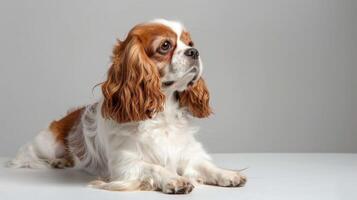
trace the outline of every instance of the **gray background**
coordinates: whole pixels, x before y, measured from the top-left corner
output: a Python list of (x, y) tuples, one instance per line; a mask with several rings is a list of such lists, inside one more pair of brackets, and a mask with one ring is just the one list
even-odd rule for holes
[(211, 1), (143, 1), (91, 1), (87, 0), (63, 1), (36, 0), (32, 1), (2, 0), (0, 6), (0, 89), (1, 93), (0, 114), (1, 135), (0, 155), (13, 155), (19, 146), (30, 139), (41, 129), (46, 127), (50, 121), (64, 115), (67, 109), (91, 102), (98, 96), (99, 90), (91, 91), (92, 87), (104, 79), (115, 38), (123, 38), (129, 29), (137, 23), (160, 17), (181, 20), (191, 32), (195, 42), (201, 53), (205, 66), (204, 75), (210, 88), (215, 115), (209, 119), (198, 122), (202, 128), (198, 137), (210, 152), (357, 152), (357, 5), (356, 1), (302, 0), (291, 1), (281, 0)]

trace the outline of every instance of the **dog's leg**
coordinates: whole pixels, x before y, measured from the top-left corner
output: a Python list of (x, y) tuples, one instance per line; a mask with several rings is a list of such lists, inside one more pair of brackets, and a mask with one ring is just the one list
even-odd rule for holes
[(109, 190), (125, 191), (140, 190), (159, 190), (165, 193), (170, 194), (186, 194), (191, 192), (194, 187), (190, 180), (166, 169), (161, 166), (140, 161), (131, 164), (130, 166), (125, 167), (121, 166), (119, 171), (113, 170), (112, 181), (107, 183), (102, 181), (95, 181), (90, 183), (90, 186), (97, 188)]
[(65, 149), (64, 145), (60, 143), (56, 140), (52, 131), (47, 129), (40, 132), (32, 141), (25, 145), (20, 148), (15, 158), (8, 162), (7, 165), (8, 167), (17, 168), (49, 168), (54, 167), (56, 162), (58, 165), (58, 160), (63, 157)]
[(247, 180), (245, 176), (239, 173), (241, 172), (238, 171), (228, 170), (220, 168), (216, 166), (209, 161), (208, 160), (204, 160), (202, 161), (196, 162), (186, 168), (183, 174), (183, 176), (191, 179), (197, 180), (196, 181), (204, 184), (221, 186), (224, 187), (240, 187), (244, 186)]

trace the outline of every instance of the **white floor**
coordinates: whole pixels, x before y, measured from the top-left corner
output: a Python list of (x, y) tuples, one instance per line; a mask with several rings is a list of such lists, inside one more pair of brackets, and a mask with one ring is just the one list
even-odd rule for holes
[[(208, 200), (213, 199), (226, 200), (230, 199), (241, 200), (251, 199), (266, 200), (289, 200), (293, 199), (306, 200), (312, 199), (317, 200), (342, 199), (344, 200), (357, 199), (357, 154), (214, 154), (213, 157), (216, 163), (221, 166), (227, 168), (238, 169), (249, 167), (245, 172), (248, 178), (247, 186), (240, 188), (227, 188), (208, 186), (204, 186), (196, 187), (192, 193), (187, 195), (178, 195), (174, 196), (162, 194), (158, 192), (111, 192), (93, 189), (86, 187), (86, 183), (94, 178), (81, 172), (73, 170), (40, 170), (0, 168), (0, 200), (31, 199), (46, 199), (55, 200), (59, 199), (98, 200), (114, 199), (118, 200), (129, 199), (153, 199), (157, 200), (162, 199), (193, 199)], [(7, 159), (1, 157), (0, 162), (2, 166)]]

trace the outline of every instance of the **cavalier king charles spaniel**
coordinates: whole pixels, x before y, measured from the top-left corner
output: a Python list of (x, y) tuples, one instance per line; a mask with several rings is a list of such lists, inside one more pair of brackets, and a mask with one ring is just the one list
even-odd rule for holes
[(84, 170), (101, 178), (89, 184), (93, 187), (108, 190), (122, 191), (145, 190), (157, 190), (170, 194), (183, 194), (190, 193), (196, 184), (205, 184), (229, 187), (240, 187), (246, 183), (246, 178), (238, 171), (222, 169), (213, 164), (210, 157), (193, 136), (198, 129), (191, 125), (192, 117), (201, 118), (207, 117), (212, 113), (209, 103), (209, 93), (205, 82), (201, 76), (203, 69), (199, 52), (195, 47), (189, 32), (178, 22), (160, 19), (137, 25), (131, 29), (124, 41), (118, 41), (113, 51), (112, 63), (108, 71), (106, 80), (101, 84), (102, 96), (97, 102), (71, 111), (63, 118), (52, 122), (47, 129), (40, 132), (32, 141), (20, 148), (16, 157), (8, 163), (10, 167), (16, 167), (41, 168), (46, 167), (59, 168), (72, 167)]

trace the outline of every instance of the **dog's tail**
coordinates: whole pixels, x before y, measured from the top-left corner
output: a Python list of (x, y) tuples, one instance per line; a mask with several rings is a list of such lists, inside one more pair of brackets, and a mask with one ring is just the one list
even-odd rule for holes
[(154, 190), (154, 186), (152, 182), (153, 181), (148, 181), (144, 180), (144, 181), (137, 180), (127, 181), (119, 181), (105, 182), (101, 180), (97, 180), (90, 182), (88, 186), (94, 188), (107, 190), (114, 191), (139, 191), (137, 190), (145, 191), (149, 191)]

